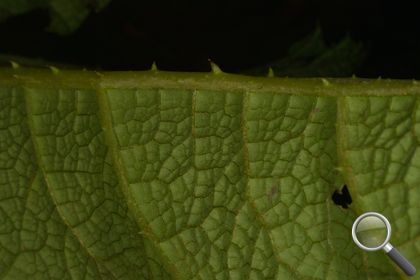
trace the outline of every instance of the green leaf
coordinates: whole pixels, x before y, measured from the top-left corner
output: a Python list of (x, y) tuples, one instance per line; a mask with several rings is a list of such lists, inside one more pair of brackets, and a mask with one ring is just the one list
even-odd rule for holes
[[(255, 78), (221, 73), (118, 72), (58, 71), (17, 69), (0, 71), (0, 279), (52, 278), (182, 279), (405, 279), (400, 270), (381, 252), (364, 253), (351, 240), (351, 226), (356, 217), (365, 211), (378, 211), (388, 217), (393, 228), (391, 243), (416, 266), (420, 265), (419, 212), (420, 154), (418, 150), (420, 111), (418, 105), (420, 86), (413, 82), (396, 80)], [(346, 211), (331, 201), (332, 192), (346, 183), (354, 201)]]
[(49, 31), (63, 35), (71, 33), (79, 27), (87, 17), (92, 10), (97, 12), (107, 6), (110, 0), (34, 0), (2, 0), (0, 3), (0, 21), (7, 19), (7, 18), (25, 13), (35, 9), (48, 9), (51, 17), (51, 21), (48, 29)]

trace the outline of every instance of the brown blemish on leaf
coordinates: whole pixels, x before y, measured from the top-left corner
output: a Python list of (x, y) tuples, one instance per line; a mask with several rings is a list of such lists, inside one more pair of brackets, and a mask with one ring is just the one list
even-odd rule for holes
[(278, 192), (278, 186), (279, 185), (275, 184), (267, 191), (267, 197), (271, 204), (273, 197), (274, 199), (274, 197)]

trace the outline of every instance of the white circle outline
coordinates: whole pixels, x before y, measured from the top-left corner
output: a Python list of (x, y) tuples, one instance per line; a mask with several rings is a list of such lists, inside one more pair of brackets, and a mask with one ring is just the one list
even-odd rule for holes
[[(389, 222), (386, 218), (386, 217), (376, 212), (366, 212), (358, 217), (354, 222), (352, 228), (352, 237), (357, 246), (364, 250), (369, 251), (376, 251), (382, 249), (387, 243), (388, 245), (391, 235), (391, 226)], [(356, 234), (356, 228), (360, 221), (369, 216), (374, 216), (379, 218), (385, 223), (387, 230), (387, 236), (385, 240), (380, 246), (371, 248), (365, 246), (358, 241)]]

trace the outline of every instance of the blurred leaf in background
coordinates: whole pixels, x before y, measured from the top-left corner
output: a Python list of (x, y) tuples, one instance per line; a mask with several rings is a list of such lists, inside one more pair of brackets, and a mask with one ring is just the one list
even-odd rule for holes
[(3, 21), (11, 17), (25, 13), (35, 9), (48, 9), (50, 14), (50, 23), (47, 30), (62, 35), (69, 34), (77, 29), (92, 11), (98, 12), (102, 9), (107, 6), (110, 0), (0, 0), (0, 21)]
[(318, 25), (313, 33), (306, 36), (292, 45), (289, 50), (289, 55), (282, 59), (273, 62), (266, 65), (245, 71), (244, 74), (255, 75), (266, 75), (270, 66), (275, 76), (306, 77), (317, 77), (321, 76), (336, 77), (343, 77), (350, 76), (355, 73), (365, 60), (367, 53), (366, 48), (361, 42), (356, 42), (347, 35), (335, 45), (329, 46), (324, 41), (321, 27)]

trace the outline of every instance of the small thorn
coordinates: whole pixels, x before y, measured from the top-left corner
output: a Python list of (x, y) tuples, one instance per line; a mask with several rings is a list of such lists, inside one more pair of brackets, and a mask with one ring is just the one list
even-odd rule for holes
[(52, 66), (48, 66), (52, 72), (53, 74), (57, 74), (61, 71), (56, 67)]
[(355, 74), (353, 74), (352, 77), (352, 79), (356, 79), (357, 78)]
[(327, 79), (323, 78), (321, 79), (324, 86), (330, 86), (330, 83)]
[(343, 171), (344, 173), (344, 168), (340, 166), (336, 166), (338, 167), (335, 167), (335, 171), (336, 170), (342, 173)]
[(380, 81), (382, 79), (381, 76), (378, 76), (377, 80)]
[(154, 63), (153, 61), (150, 71), (158, 71), (158, 69), (155, 61)]
[(216, 64), (209, 59), (207, 60), (209, 61), (213, 74), (222, 74), (223, 72)]
[(151, 234), (149, 232), (145, 231), (139, 231), (138, 234), (142, 236), (150, 238), (151, 236)]
[(270, 78), (275, 76), (274, 73), (273, 69), (270, 67), (268, 68), (268, 72), (267, 76), (270, 77)]
[(11, 66), (13, 69), (17, 69), (21, 67), (20, 66), (17, 62), (14, 61), (10, 61), (11, 65)]
[(413, 85), (417, 85), (419, 83), (417, 81), (413, 79), (412, 81)]

